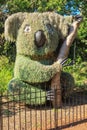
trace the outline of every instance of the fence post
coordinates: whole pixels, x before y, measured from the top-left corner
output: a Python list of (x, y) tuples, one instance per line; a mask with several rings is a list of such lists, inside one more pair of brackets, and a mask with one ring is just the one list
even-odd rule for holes
[(62, 103), (62, 95), (61, 90), (60, 77), (60, 72), (56, 74), (53, 78), (51, 82), (51, 88), (52, 88), (56, 90), (55, 94), (55, 98), (52, 103), (54, 107), (58, 108), (61, 107)]
[(55, 97), (53, 101), (52, 102), (55, 112), (54, 113), (55, 127), (56, 130), (58, 126), (58, 108), (61, 107), (62, 103), (62, 94), (61, 90), (60, 77), (60, 72), (56, 74), (53, 78), (51, 82), (51, 88), (55, 90)]

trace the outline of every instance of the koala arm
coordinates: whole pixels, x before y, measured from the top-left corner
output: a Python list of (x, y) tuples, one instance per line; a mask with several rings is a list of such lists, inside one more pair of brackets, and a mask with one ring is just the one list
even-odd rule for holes
[(46, 65), (39, 63), (41, 62), (31, 60), (30, 58), (20, 55), (18, 56), (17, 57), (15, 65), (14, 77), (18, 78), (26, 82), (33, 83), (40, 83), (48, 81), (58, 72), (60, 72), (62, 67), (59, 63), (60, 62), (55, 62), (54, 64), (50, 65)]
[(61, 47), (57, 60), (58, 58), (59, 63), (60, 63), (67, 57), (68, 57), (69, 50), (77, 34), (77, 31), (79, 27), (81, 22), (82, 22), (82, 18), (83, 17), (79, 16), (76, 21), (73, 22), (71, 27), (70, 28), (69, 34), (63, 43), (62, 47)]

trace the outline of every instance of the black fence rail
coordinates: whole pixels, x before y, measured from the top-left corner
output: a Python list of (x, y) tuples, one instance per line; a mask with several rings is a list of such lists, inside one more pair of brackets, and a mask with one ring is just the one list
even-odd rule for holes
[[(61, 107), (56, 107), (56, 103), (54, 107), (53, 107), (51, 102), (49, 101), (48, 101), (44, 104), (34, 105), (36, 104), (28, 104), (24, 102), (27, 100), (26, 96), (27, 92), (23, 93), (19, 92), (18, 95), (15, 93), (11, 93), (7, 92), (6, 94), (0, 94), (0, 130), (57, 130), (62, 129), (83, 121), (87, 121), (87, 91), (82, 91), (82, 90), (80, 91), (74, 91), (67, 97), (62, 99), (62, 103)], [(20, 97), (23, 96), (23, 98)], [(32, 98), (31, 96), (30, 98)], [(56, 98), (55, 100), (57, 100)]]

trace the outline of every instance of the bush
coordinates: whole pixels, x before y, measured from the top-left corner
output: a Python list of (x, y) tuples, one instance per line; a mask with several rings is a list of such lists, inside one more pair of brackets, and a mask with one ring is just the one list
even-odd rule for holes
[(7, 90), (8, 86), (7, 85), (9, 81), (12, 77), (13, 73), (13, 69), (14, 63), (10, 63), (9, 65), (9, 60), (4, 56), (0, 56), (0, 92), (5, 92)]
[(77, 62), (75, 65), (71, 66), (64, 67), (64, 71), (68, 72), (72, 74), (75, 80), (75, 86), (77, 87), (79, 87), (82, 88), (80, 87), (85, 88), (87, 89), (87, 62), (84, 62), (80, 63), (82, 62)]
[(1, 12), (0, 13), (0, 55), (3, 53), (5, 40), (4, 35), (4, 24), (5, 20), (7, 17), (7, 15)]
[(13, 62), (15, 59), (16, 51), (16, 47), (15, 43), (9, 42), (5, 40), (4, 33), (4, 25), (5, 21), (8, 16), (7, 14), (0, 12), (0, 55), (5, 55), (7, 58), (8, 56), (9, 62)]
[(9, 62), (10, 63), (15, 61), (16, 53), (16, 47), (15, 43), (6, 41), (4, 45), (3, 55), (4, 55), (8, 58)]

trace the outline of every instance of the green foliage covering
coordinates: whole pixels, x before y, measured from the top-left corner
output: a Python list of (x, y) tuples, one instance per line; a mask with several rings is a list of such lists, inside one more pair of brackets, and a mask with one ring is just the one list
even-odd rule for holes
[[(29, 104), (41, 104), (45, 103), (46, 99), (46, 94), (45, 85), (41, 86), (40, 83), (42, 84), (48, 82), (53, 78), (55, 74), (61, 71), (61, 65), (57, 62), (54, 63), (54, 62), (58, 55), (57, 48), (58, 50), (59, 41), (61, 40), (60, 44), (62, 44), (62, 42), (68, 34), (69, 25), (73, 20), (73, 18), (71, 17), (64, 17), (55, 13), (47, 12), (43, 13), (18, 13), (14, 14), (9, 17), (8, 18), (5, 23), (5, 38), (11, 41), (16, 41), (17, 53), (14, 71), (14, 77), (9, 83), (9, 90), (12, 91), (17, 91), (18, 93), (17, 88), (19, 87), (21, 92), (23, 91), (24, 93), (24, 88), (26, 88), (28, 93), (26, 98), (28, 99), (25, 102)], [(35, 34), (40, 30), (42, 30), (46, 39), (44, 43), (41, 47), (37, 47), (37, 46), (35, 43)], [(42, 94), (44, 98), (40, 99), (40, 94)], [(30, 97), (34, 97), (33, 98), (30, 102)], [(21, 100), (23, 100), (23, 97), (21, 97)], [(28, 30), (25, 29), (28, 28)], [(38, 94), (38, 99), (37, 97)]]
[[(17, 56), (16, 60), (15, 69), (14, 76), (22, 80), (23, 81), (30, 83), (42, 83), (50, 80), (56, 73), (60, 71), (61, 67), (60, 68), (60, 64), (56, 63), (51, 65), (48, 64), (48, 65), (40, 63), (40, 62), (32, 60), (28, 57), (22, 56)], [(45, 63), (44, 60), (43, 62)]]
[[(29, 25), (32, 30), (31, 29), (30, 34), (26, 33), (26, 35), (30, 35), (29, 36), (33, 41), (32, 37), (34, 36), (30, 36), (31, 34), (31, 32), (34, 34), (38, 29), (38, 27), (43, 30), (46, 36), (48, 35), (50, 40), (51, 36), (52, 35), (54, 35), (54, 39), (52, 39), (51, 38), (52, 42), (56, 38), (58, 37), (59, 38), (62, 40), (63, 39), (68, 35), (68, 31), (69, 27), (68, 24), (73, 21), (73, 17), (71, 16), (72, 17), (68, 16), (70, 17), (64, 17), (58, 14), (53, 12), (37, 13), (23, 13), (19, 12), (21, 13), (17, 13), (8, 18), (8, 19), (5, 24), (7, 25), (5, 25), (6, 27), (5, 32), (5, 36), (7, 39), (12, 41), (16, 40), (17, 34), (19, 29), (19, 35), (20, 35), (24, 37), (25, 32), (21, 34), (21, 33), (26, 26), (27, 25)], [(50, 35), (49, 32), (47, 32), (46, 28), (47, 28), (51, 30), (47, 30), (50, 31)], [(22, 26), (20, 29), (21, 24)], [(19, 40), (21, 43), (20, 39)], [(49, 28), (53, 28), (51, 29)], [(27, 39), (29, 40), (29, 38)], [(20, 24), (17, 24), (18, 23)], [(33, 33), (32, 31), (33, 30)]]
[[(39, 84), (38, 86), (34, 84), (35, 85), (31, 84), (33, 85), (24, 82), (19, 79), (14, 79), (16, 78), (12, 79), (9, 85), (9, 90), (10, 90), (12, 95), (13, 95), (13, 92), (15, 96), (14, 96), (14, 100), (19, 101), (20, 99), (21, 102), (25, 102), (27, 104), (33, 105), (37, 105), (44, 104), (46, 101), (46, 91), (42, 90), (41, 86)], [(12, 100), (13, 96), (12, 96), (10, 96)]]
[[(53, 11), (60, 12), (60, 14), (65, 14), (63, 13), (70, 14), (70, 11), (65, 9), (66, 0), (49, 0), (51, 1), (45, 0), (40, 1), (34, 0), (14, 0), (11, 1), (7, 0), (5, 1), (1, 0), (0, 3), (0, 7), (3, 5), (7, 4), (7, 7), (9, 11), (9, 14), (14, 13), (20, 11), (24, 12), (25, 11), (30, 12), (37, 11), (41, 12), (48, 11)], [(87, 19), (85, 18), (78, 33), (77, 43), (76, 52), (76, 58), (77, 64), (81, 64), (79, 62), (86, 60), (87, 54), (87, 48), (86, 50), (87, 42), (87, 28), (86, 23), (87, 25)], [(9, 42), (5, 42), (3, 33), (4, 21), (3, 22), (1, 18), (0, 20), (0, 55), (4, 54), (4, 55), (8, 56), (10, 61), (14, 60), (15, 58), (15, 44), (13, 44)], [(10, 79), (11, 79), (12, 67), (8, 64), (4, 62), (4, 64), (2, 65), (2, 61), (1, 59), (0, 74), (0, 81), (1, 87), (0, 85), (1, 91), (3, 88), (3, 92), (6, 88), (7, 90), (7, 84)], [(75, 79), (76, 85), (81, 85), (79, 84), (84, 83), (87, 77), (86, 74), (86, 67), (87, 69), (86, 65), (83, 73), (79, 70), (82, 70), (84, 67), (81, 68), (77, 66), (78, 67), (74, 66), (73, 67), (67, 68), (66, 67), (66, 71), (73, 73), (73, 75)], [(42, 64), (49, 65), (49, 64), (51, 65), (55, 56), (51, 53), (50, 52), (50, 56), (43, 56), (43, 59), (45, 60), (41, 60), (40, 53), (41, 55), (41, 51), (40, 50), (38, 56), (34, 55), (32, 58), (33, 60), (37, 60)], [(79, 8), (84, 16), (86, 17), (87, 15), (87, 3), (86, 1), (78, 0), (73, 0), (77, 3), (73, 4), (74, 8), (79, 7)], [(19, 43), (20, 43), (19, 41), (23, 42), (23, 38), (22, 41), (19, 37), (18, 42)], [(25, 51), (28, 55), (29, 52), (25, 50)], [(71, 50), (71, 57), (72, 55), (73, 54)], [(27, 40), (25, 39), (26, 42), (25, 43), (26, 45)], [(3, 68), (2, 70), (1, 67), (2, 66), (3, 66)], [(16, 24), (17, 26), (17, 22), (16, 20)], [(66, 1), (69, 2), (70, 0)], [(14, 34), (18, 34), (18, 31), (17, 33)], [(20, 52), (22, 49), (21, 47)], [(19, 27), (20, 26), (16, 27), (19, 28)], [(72, 50), (74, 49), (72, 48), (71, 48)], [(22, 52), (23, 54), (25, 53), (23, 52)], [(31, 39), (33, 40), (32, 37)], [(4, 88), (2, 87), (5, 86)], [(71, 7), (70, 5), (69, 7)], [(34, 28), (36, 28), (35, 26)], [(33, 52), (32, 54), (34, 54)], [(26, 66), (25, 68), (27, 68)], [(36, 19), (37, 21), (37, 18)], [(13, 26), (13, 23), (12, 24)], [(20, 46), (19, 47), (20, 49)], [(47, 53), (47, 50), (46, 51)], [(31, 60), (31, 57), (30, 58)], [(50, 58), (47, 58), (48, 57)], [(5, 74), (7, 75), (4, 75)], [(45, 102), (45, 99), (44, 100)]]

